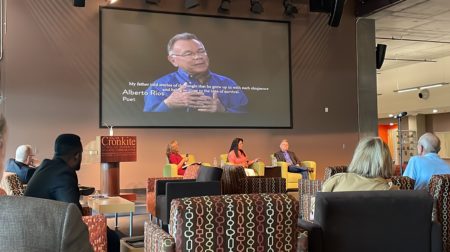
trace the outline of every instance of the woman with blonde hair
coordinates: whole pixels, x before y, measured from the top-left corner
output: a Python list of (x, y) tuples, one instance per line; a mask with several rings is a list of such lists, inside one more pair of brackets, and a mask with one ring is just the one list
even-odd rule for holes
[(344, 191), (358, 191), (381, 190), (397, 190), (398, 186), (393, 186), (390, 178), (393, 174), (392, 158), (387, 144), (383, 142), (381, 138), (375, 137), (361, 140), (354, 152), (353, 158), (348, 169), (348, 173), (339, 173), (334, 175), (324, 182), (322, 189), (323, 192)]
[(184, 175), (185, 171), (183, 167), (188, 160), (188, 154), (184, 157), (180, 155), (179, 150), (178, 142), (176, 140), (172, 140), (168, 145), (166, 151), (166, 153), (169, 163), (177, 165), (177, 171), (178, 175)]

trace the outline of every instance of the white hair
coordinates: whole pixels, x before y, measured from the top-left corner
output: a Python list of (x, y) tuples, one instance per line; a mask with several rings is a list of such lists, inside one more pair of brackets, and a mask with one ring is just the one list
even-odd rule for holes
[(15, 160), (19, 162), (25, 163), (26, 162), (28, 157), (31, 155), (32, 151), (32, 146), (30, 145), (21, 145), (17, 147), (16, 151)]
[(440, 140), (435, 134), (427, 132), (428, 133), (423, 134), (419, 139), (418, 144), (422, 146), (423, 148), (424, 153), (438, 153), (440, 150)]

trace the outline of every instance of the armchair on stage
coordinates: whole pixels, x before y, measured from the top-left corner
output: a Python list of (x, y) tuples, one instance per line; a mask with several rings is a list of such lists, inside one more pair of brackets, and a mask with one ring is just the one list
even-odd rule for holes
[[(177, 166), (176, 164), (170, 164), (168, 159), (166, 156), (166, 164), (164, 165), (163, 172), (163, 177), (183, 177), (183, 175), (178, 175), (178, 171)], [(189, 154), (187, 163), (190, 164), (195, 163), (196, 161), (195, 156), (191, 154)], [(182, 156), (184, 155), (183, 153)]]
[(283, 194), (238, 194), (232, 195), (208, 196), (176, 199), (171, 202), (169, 233), (164, 232), (155, 224), (147, 223), (144, 230), (145, 242), (145, 251), (157, 252), (162, 251), (168, 252), (173, 251), (275, 251), (296, 251), (298, 234), (296, 224), (298, 208), (298, 203), (291, 195)]
[[(256, 173), (256, 176), (264, 176), (265, 164), (261, 161), (257, 161), (259, 162), (254, 162), (249, 168), (253, 169)], [(221, 154), (220, 157), (222, 166), (225, 165), (235, 165), (228, 161), (228, 154)]]
[(302, 251), (338, 252), (381, 251), (442, 251), (441, 227), (439, 223), (431, 221), (431, 216), (433, 205), (433, 198), (425, 191), (400, 190), (396, 191), (337, 192), (318, 192), (315, 201), (315, 208), (314, 221), (310, 222), (299, 218), (299, 227), (308, 231), (308, 235), (301, 238), (308, 240), (304, 243), (300, 241), (299, 244), (308, 244)]
[[(281, 177), (286, 179), (286, 188), (287, 190), (292, 189), (298, 189), (298, 180), (302, 180), (302, 175), (299, 173), (288, 172), (288, 164), (287, 162), (277, 161), (277, 165), (281, 167)], [(315, 180), (316, 178), (316, 162), (314, 161), (303, 161), (299, 164), (303, 167), (313, 168), (313, 172), (309, 172), (309, 179), (311, 180)], [(273, 153), (270, 157), (271, 161), (274, 156)]]

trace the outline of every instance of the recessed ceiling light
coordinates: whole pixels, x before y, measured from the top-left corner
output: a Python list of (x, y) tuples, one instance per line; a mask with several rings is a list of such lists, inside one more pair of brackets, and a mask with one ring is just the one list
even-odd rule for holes
[(394, 115), (393, 114), (389, 114), (389, 116), (391, 119)]
[(433, 109), (432, 111), (433, 113), (437, 113), (439, 111), (437, 109)]

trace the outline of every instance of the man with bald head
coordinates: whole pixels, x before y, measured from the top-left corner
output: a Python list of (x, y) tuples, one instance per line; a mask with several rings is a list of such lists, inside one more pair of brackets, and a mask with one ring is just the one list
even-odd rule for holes
[(221, 112), (240, 113), (245, 112), (245, 108), (248, 102), (247, 98), (236, 82), (227, 77), (211, 72), (209, 68), (210, 62), (205, 46), (194, 34), (188, 33), (179, 33), (170, 39), (167, 46), (168, 60), (177, 70), (160, 78), (152, 83), (146, 91), (145, 97), (144, 112), (167, 112), (171, 111), (188, 112), (200, 112), (205, 113)]
[(444, 174), (450, 174), (450, 165), (440, 158), (438, 154), (440, 150), (440, 141), (438, 137), (432, 133), (424, 133), (419, 139), (417, 147), (418, 155), (411, 158), (409, 161), (403, 176), (407, 176), (415, 180), (415, 190), (428, 189), (428, 185), (429, 181), (433, 175)]
[(35, 167), (33, 163), (33, 159), (32, 146), (30, 145), (21, 145), (17, 147), (16, 152), (15, 159), (9, 159), (8, 164), (6, 170), (8, 172), (16, 173), (23, 184), (27, 184), (33, 175), (35, 171)]

